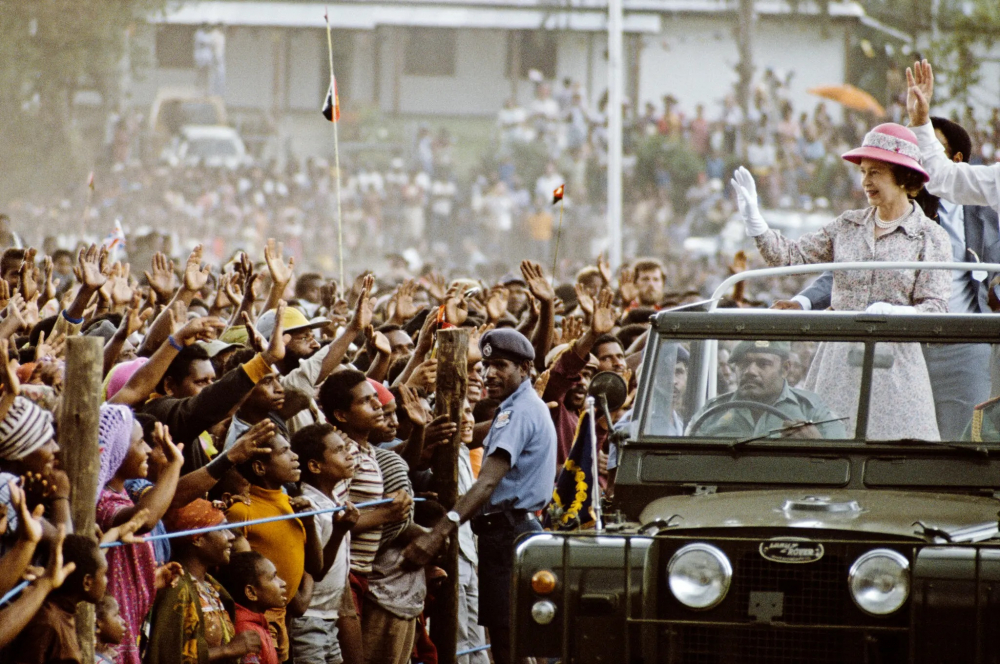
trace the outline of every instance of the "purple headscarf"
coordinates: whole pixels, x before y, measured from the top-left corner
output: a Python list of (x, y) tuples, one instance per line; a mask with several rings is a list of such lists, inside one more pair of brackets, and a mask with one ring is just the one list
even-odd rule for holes
[(100, 463), (98, 478), (97, 497), (99, 497), (105, 486), (115, 475), (128, 454), (131, 442), (134, 421), (134, 417), (131, 409), (122, 405), (104, 403), (100, 406), (99, 427)]

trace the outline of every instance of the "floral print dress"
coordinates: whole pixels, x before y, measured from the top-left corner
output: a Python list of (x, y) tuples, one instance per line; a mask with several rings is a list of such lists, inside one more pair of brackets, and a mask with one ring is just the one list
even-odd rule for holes
[[(769, 265), (776, 266), (831, 262), (880, 261), (948, 261), (952, 259), (950, 241), (946, 231), (923, 214), (919, 207), (912, 205), (911, 211), (892, 232), (875, 239), (875, 208), (848, 211), (820, 230), (792, 241), (771, 230), (755, 238), (762, 256)], [(874, 369), (866, 439), (875, 440), (905, 439), (940, 440), (930, 380), (919, 343), (883, 343), (876, 346), (878, 356), (891, 355), (891, 366)], [(869, 271), (834, 271), (831, 308), (840, 311), (862, 311), (875, 302), (915, 307), (918, 312), (947, 313), (952, 273), (946, 270), (913, 270)], [(863, 345), (852, 343), (821, 343), (802, 386), (819, 394), (836, 414), (849, 417), (848, 432), (853, 432), (858, 402), (861, 369), (850, 355)]]

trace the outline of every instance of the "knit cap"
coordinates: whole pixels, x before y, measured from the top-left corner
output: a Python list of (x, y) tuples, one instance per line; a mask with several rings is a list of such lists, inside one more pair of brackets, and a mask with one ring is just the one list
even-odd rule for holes
[(115, 396), (128, 381), (135, 372), (148, 361), (148, 358), (140, 357), (133, 360), (117, 364), (112, 368), (104, 382), (104, 401), (109, 400)]
[(100, 464), (98, 479), (97, 496), (99, 497), (105, 486), (115, 475), (128, 453), (131, 443), (134, 419), (131, 409), (122, 405), (105, 403), (100, 406), (99, 426)]
[(10, 408), (0, 423), (0, 460), (20, 460), (40, 448), (54, 437), (53, 420), (51, 413), (41, 408), (25, 397), (16, 396)]

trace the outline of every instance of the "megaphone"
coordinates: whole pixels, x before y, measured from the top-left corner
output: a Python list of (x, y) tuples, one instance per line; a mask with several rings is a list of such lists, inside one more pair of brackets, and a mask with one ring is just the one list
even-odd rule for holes
[(593, 397), (600, 402), (602, 395), (606, 400), (609, 411), (619, 410), (625, 402), (628, 396), (627, 385), (624, 379), (616, 373), (609, 371), (598, 372), (592, 379), (588, 391), (588, 395)]

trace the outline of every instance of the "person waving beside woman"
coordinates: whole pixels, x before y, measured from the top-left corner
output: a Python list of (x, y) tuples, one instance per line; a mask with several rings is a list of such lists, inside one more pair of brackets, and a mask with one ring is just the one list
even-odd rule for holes
[[(862, 146), (844, 154), (843, 159), (859, 165), (868, 208), (847, 211), (818, 231), (792, 241), (769, 229), (758, 208), (756, 188), (752, 175), (742, 166), (731, 180), (748, 236), (753, 237), (764, 260), (771, 266), (832, 262), (878, 261), (948, 261), (952, 258), (947, 232), (925, 215), (912, 199), (929, 179), (920, 162), (920, 152), (915, 134), (901, 125), (885, 122), (866, 134)], [(880, 344), (879, 353), (893, 352), (892, 367), (876, 370), (873, 380), (867, 439), (910, 439), (939, 440), (932, 393), (926, 365), (918, 344)], [(899, 270), (867, 271), (835, 271), (830, 308), (842, 311), (864, 311), (877, 314), (944, 313), (948, 310), (951, 274), (943, 270)], [(803, 386), (820, 394), (835, 412), (855, 419), (861, 369), (850, 364), (848, 356), (853, 343), (821, 344)]]

